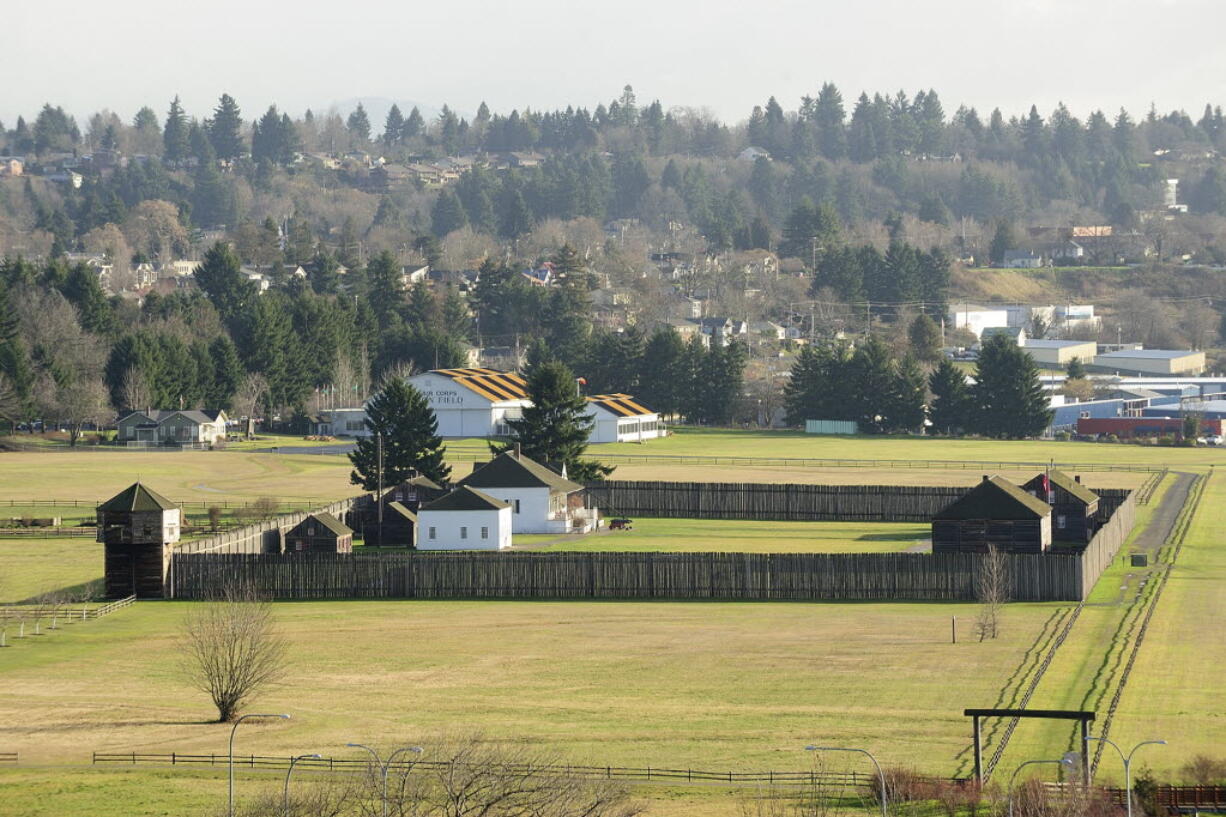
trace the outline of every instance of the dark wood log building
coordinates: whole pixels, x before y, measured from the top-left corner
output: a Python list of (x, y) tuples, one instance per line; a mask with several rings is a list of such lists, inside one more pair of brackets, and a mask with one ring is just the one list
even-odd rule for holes
[(108, 598), (122, 598), (132, 595), (142, 598), (161, 598), (164, 594), (165, 581), (169, 568), (171, 551), (181, 532), (181, 512), (178, 505), (138, 482), (96, 508), (97, 541), (105, 544), (105, 592)]
[(1010, 553), (1042, 553), (1048, 550), (1052, 542), (1051, 507), (1002, 477), (985, 475), (980, 483), (934, 516), (932, 522), (932, 544), (934, 553), (966, 552), (987, 552), (989, 544)]
[(1096, 522), (1099, 510), (1099, 497), (1080, 482), (1080, 476), (1072, 477), (1056, 469), (1037, 475), (1023, 485), (1024, 490), (1052, 507), (1052, 535), (1054, 541), (1065, 542), (1088, 543), (1097, 528)]
[(285, 533), (285, 552), (290, 553), (304, 552), (317, 553), (352, 553), (353, 543), (353, 531), (347, 526), (330, 514), (321, 512), (309, 515), (301, 522)]

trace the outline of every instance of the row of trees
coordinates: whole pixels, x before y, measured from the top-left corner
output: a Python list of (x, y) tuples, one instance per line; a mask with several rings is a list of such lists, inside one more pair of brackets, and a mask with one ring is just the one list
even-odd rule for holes
[(788, 424), (801, 426), (808, 419), (856, 421), (861, 433), (916, 433), (928, 422), (934, 432), (942, 434), (974, 434), (996, 438), (1022, 438), (1040, 435), (1051, 423), (1052, 414), (1033, 359), (1008, 339), (997, 335), (984, 343), (978, 359), (974, 384), (954, 362), (944, 359), (926, 377), (917, 358), (908, 353), (898, 359), (882, 341), (871, 337), (852, 352), (841, 346), (807, 346), (799, 353), (784, 391)]

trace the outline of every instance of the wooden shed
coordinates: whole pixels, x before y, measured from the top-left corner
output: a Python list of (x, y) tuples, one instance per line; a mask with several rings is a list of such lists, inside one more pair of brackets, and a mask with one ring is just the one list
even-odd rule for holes
[(1092, 538), (1096, 527), (1095, 522), (1099, 509), (1099, 496), (1081, 483), (1079, 475), (1074, 477), (1057, 470), (1051, 470), (1037, 475), (1022, 486), (1024, 490), (1049, 505), (1052, 510), (1052, 534), (1055, 541), (1086, 543)]
[(122, 598), (132, 595), (142, 598), (162, 598), (173, 544), (179, 540), (181, 529), (181, 511), (177, 505), (138, 481), (96, 508), (97, 540), (105, 545), (105, 594), (111, 598)]
[(324, 553), (352, 553), (353, 539), (353, 531), (329, 513), (310, 514), (301, 522), (285, 534), (285, 552), (290, 553), (301, 552)]
[(383, 498), (385, 504), (397, 502), (410, 511), (416, 513), (422, 505), (440, 498), (447, 494), (448, 490), (427, 477), (419, 474), (393, 487), (386, 492)]
[(1041, 553), (1047, 551), (1052, 541), (1051, 520), (1051, 507), (1002, 477), (984, 475), (983, 480), (962, 497), (934, 516), (932, 522), (933, 553), (966, 552), (986, 552), (990, 544), (1001, 550), (1014, 553)]
[(373, 513), (364, 521), (363, 537), (364, 545), (382, 547), (415, 547), (417, 538), (417, 514), (398, 501), (384, 503), (382, 524)]

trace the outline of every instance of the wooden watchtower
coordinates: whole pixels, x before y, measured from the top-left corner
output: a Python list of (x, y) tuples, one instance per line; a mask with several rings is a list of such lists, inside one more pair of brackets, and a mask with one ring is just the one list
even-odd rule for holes
[(139, 598), (163, 598), (173, 544), (179, 541), (181, 529), (181, 510), (176, 504), (138, 482), (97, 507), (97, 541), (105, 544), (105, 591), (108, 598), (120, 598), (135, 595)]

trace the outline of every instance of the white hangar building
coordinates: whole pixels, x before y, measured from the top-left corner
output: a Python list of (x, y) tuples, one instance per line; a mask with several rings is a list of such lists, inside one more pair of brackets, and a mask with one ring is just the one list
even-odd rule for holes
[[(409, 383), (424, 395), (437, 418), (439, 435), (448, 438), (507, 436), (511, 432), (506, 420), (521, 418), (523, 408), (531, 405), (526, 389), (526, 380), (518, 374), (482, 368), (432, 370), (409, 378)], [(588, 397), (589, 414), (596, 422), (589, 441), (593, 443), (636, 442), (663, 436), (664, 430), (659, 414), (637, 403), (628, 395), (619, 393)]]

